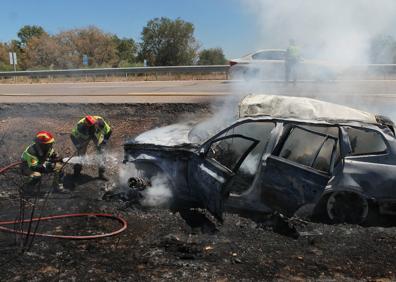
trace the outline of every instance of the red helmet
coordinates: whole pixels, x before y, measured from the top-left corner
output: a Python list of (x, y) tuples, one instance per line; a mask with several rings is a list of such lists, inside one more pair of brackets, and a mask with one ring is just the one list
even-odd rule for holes
[(46, 131), (40, 131), (36, 134), (35, 141), (36, 142), (42, 144), (50, 144), (54, 142), (55, 141), (53, 136), (50, 132)]
[(91, 116), (92, 115), (87, 115), (85, 118), (85, 122), (88, 126), (92, 126), (95, 125), (96, 121), (95, 117)]

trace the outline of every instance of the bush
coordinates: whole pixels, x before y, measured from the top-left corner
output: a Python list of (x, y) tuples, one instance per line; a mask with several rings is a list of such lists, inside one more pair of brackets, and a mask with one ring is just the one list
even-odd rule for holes
[(212, 48), (210, 49), (205, 49), (200, 52), (199, 57), (198, 64), (201, 65), (221, 65), (226, 64), (226, 60), (222, 49), (220, 48)]

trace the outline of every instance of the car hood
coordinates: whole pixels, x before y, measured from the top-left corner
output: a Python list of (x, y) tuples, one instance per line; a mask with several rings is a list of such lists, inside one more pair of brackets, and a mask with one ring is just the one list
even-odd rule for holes
[(182, 123), (174, 124), (167, 126), (153, 129), (145, 132), (137, 136), (134, 140), (134, 144), (149, 144), (163, 146), (176, 146), (195, 143), (189, 138), (189, 133), (195, 124), (196, 123), (190, 122)]

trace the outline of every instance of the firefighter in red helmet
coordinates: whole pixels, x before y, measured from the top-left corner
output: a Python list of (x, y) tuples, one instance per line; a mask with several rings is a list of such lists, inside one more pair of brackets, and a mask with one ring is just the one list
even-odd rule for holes
[[(109, 124), (102, 117), (98, 116), (87, 115), (83, 118), (79, 120), (77, 124), (73, 129), (71, 135), (71, 139), (77, 150), (77, 154), (80, 156), (85, 155), (87, 151), (88, 145), (92, 139), (95, 146), (97, 153), (100, 157), (100, 161), (98, 173), (101, 179), (107, 180), (108, 179), (104, 176), (105, 170), (103, 155), (104, 148), (106, 145), (112, 133), (112, 130)], [(79, 176), (81, 172), (82, 168), (82, 164), (74, 164), (74, 175)]]
[(21, 168), (23, 174), (29, 176), (30, 180), (29, 179), (28, 187), (33, 187), (41, 181), (42, 175), (44, 173), (54, 173), (54, 181), (53, 185), (55, 190), (61, 192), (65, 192), (62, 181), (63, 175), (61, 171), (62, 164), (58, 161), (57, 155), (53, 147), (55, 140), (53, 136), (50, 132), (46, 131), (40, 131), (35, 135), (34, 142), (26, 148), (22, 154), (21, 158), (22, 162)]

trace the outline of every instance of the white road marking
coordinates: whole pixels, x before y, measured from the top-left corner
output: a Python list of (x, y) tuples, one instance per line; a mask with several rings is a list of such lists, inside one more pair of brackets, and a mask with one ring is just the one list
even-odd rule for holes
[(133, 93), (128, 93), (129, 96), (228, 96), (233, 94), (229, 92), (153, 92), (135, 93), (131, 92)]
[(0, 96), (20, 96), (24, 97), (28, 96), (35, 97), (53, 97), (51, 96), (60, 97), (85, 97), (106, 96), (110, 97), (115, 96), (153, 96), (227, 96), (232, 94), (228, 92), (185, 92), (181, 93), (173, 92), (144, 92), (142, 93), (108, 94), (94, 94), (96, 93), (90, 94), (56, 94), (50, 93), (46, 94), (26, 93), (0, 93)]
[(35, 94), (29, 93), (0, 93), (0, 96), (31, 96)]

